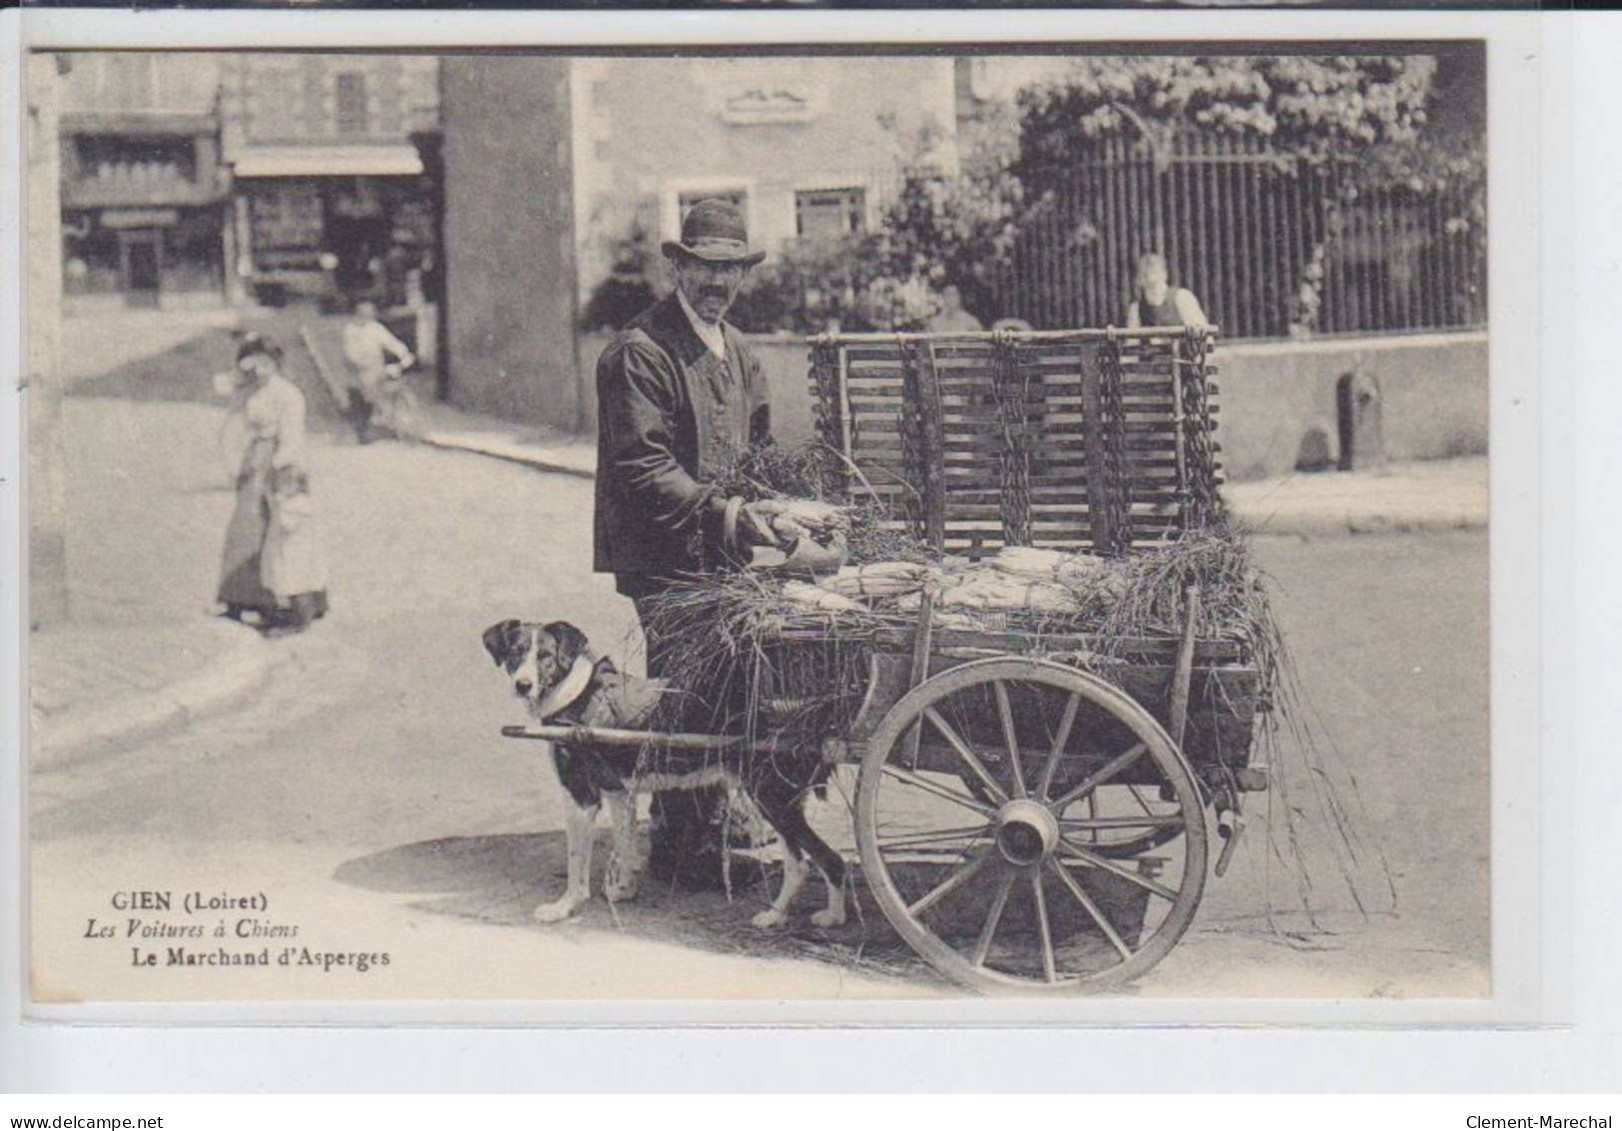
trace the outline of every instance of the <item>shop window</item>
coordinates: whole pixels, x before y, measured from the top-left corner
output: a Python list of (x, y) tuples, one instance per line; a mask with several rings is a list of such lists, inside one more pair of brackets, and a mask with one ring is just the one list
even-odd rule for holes
[(323, 246), (324, 226), (322, 203), (318, 188), (307, 184), (291, 184), (256, 191), (250, 196), (253, 260), (261, 268), (267, 270), (289, 269), (310, 270), (316, 267)]
[(194, 183), (196, 176), (195, 146), (190, 138), (153, 136), (84, 135), (74, 139), (80, 179), (129, 186), (156, 186), (178, 182)]
[(64, 278), (64, 294), (71, 296), (90, 294), (117, 294), (121, 286), (119, 245), (116, 232), (97, 225), (88, 213), (67, 219), (63, 226)]
[(200, 211), (187, 211), (180, 216), (177, 224), (163, 231), (164, 291), (174, 293), (206, 293), (219, 291), (223, 284), (220, 225), (217, 214)]
[(797, 192), (795, 196), (797, 233), (802, 239), (821, 239), (834, 238), (862, 232), (865, 228), (865, 190), (861, 188), (836, 189)]

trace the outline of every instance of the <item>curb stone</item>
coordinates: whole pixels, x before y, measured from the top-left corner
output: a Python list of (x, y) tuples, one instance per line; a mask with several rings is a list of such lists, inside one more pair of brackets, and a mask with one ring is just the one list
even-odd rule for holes
[(462, 451), (530, 467), (540, 471), (567, 475), (580, 478), (595, 479), (595, 473), (591, 470), (528, 453), (511, 446), (490, 444), (454, 437), (424, 433), (418, 440), (425, 445), (443, 450)]
[(1266, 536), (1336, 537), (1447, 533), (1489, 529), (1488, 514), (1470, 512), (1418, 514), (1371, 512), (1268, 514), (1252, 514), (1242, 507), (1235, 507), (1234, 512), (1252, 534)]
[(118, 748), (144, 743), (177, 731), (195, 721), (251, 700), (269, 673), (286, 663), (290, 655), (254, 635), (226, 654), (210, 669), (152, 693), (128, 697), (91, 710), (81, 710), (52, 724), (30, 726), (30, 758), (33, 771), (65, 769)]

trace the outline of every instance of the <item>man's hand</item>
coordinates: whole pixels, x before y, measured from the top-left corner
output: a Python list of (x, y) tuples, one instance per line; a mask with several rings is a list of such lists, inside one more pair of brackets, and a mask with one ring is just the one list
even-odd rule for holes
[(738, 517), (737, 532), (737, 540), (741, 546), (758, 546), (779, 547), (780, 543), (772, 524), (772, 512), (761, 502), (743, 504)]
[(774, 526), (785, 522), (818, 531), (829, 531), (844, 528), (848, 523), (847, 516), (842, 508), (832, 504), (810, 499), (787, 498), (762, 500), (752, 504), (759, 514), (767, 516)]
[(768, 516), (771, 528), (780, 543), (791, 544), (802, 538), (813, 538), (822, 542), (844, 531), (848, 526), (848, 518), (843, 509), (832, 504), (806, 499), (775, 499), (755, 504), (759, 513)]
[(787, 549), (803, 538), (823, 543), (843, 532), (848, 525), (848, 519), (842, 508), (813, 500), (789, 499), (769, 499), (746, 502), (735, 498), (722, 505), (726, 516), (723, 523), (725, 541), (734, 552), (756, 546)]

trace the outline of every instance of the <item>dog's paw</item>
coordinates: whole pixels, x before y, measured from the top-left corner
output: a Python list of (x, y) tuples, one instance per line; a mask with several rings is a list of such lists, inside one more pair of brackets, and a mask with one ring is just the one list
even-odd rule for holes
[(586, 901), (568, 894), (557, 900), (537, 906), (533, 913), (533, 918), (540, 923), (555, 923), (568, 919)]
[(846, 912), (843, 906), (836, 909), (830, 908), (814, 911), (810, 917), (810, 921), (813, 926), (824, 929), (841, 926), (846, 922)]
[(788, 916), (784, 913), (774, 908), (756, 914), (751, 920), (752, 926), (758, 929), (774, 929), (786, 922)]

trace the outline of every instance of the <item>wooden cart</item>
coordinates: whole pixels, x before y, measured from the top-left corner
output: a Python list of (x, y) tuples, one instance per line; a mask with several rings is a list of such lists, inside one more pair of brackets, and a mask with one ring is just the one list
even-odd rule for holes
[[(913, 624), (834, 632), (814, 622), (785, 628), (764, 650), (751, 689), (765, 727), (835, 681), (846, 682), (851, 709), (833, 725), (827, 755), (857, 765), (855, 835), (862, 874), (885, 918), (936, 971), (962, 984), (986, 991), (1078, 992), (1113, 986), (1141, 975), (1171, 951), (1194, 917), (1212, 862), (1210, 825), (1226, 843), (1213, 869), (1221, 875), (1241, 828), (1240, 797), (1267, 784), (1264, 770), (1250, 763), (1256, 717), (1266, 692), (1254, 657), (1237, 641), (1197, 639), (1194, 629), (1199, 590), (1189, 586), (1182, 632), (1127, 640), (1047, 633), (1029, 624), (969, 631), (941, 627), (927, 595)], [(1039, 545), (1122, 554), (1212, 519), (1220, 476), (1209, 353), (1213, 331), (1102, 331), (1009, 334), (824, 336), (813, 340), (811, 374), (821, 435), (849, 459), (852, 484), (887, 498), (895, 515), (942, 551), (978, 558), (1007, 545)], [(504, 732), (520, 737), (718, 747), (748, 742), (732, 735), (665, 735), (530, 726)]]

